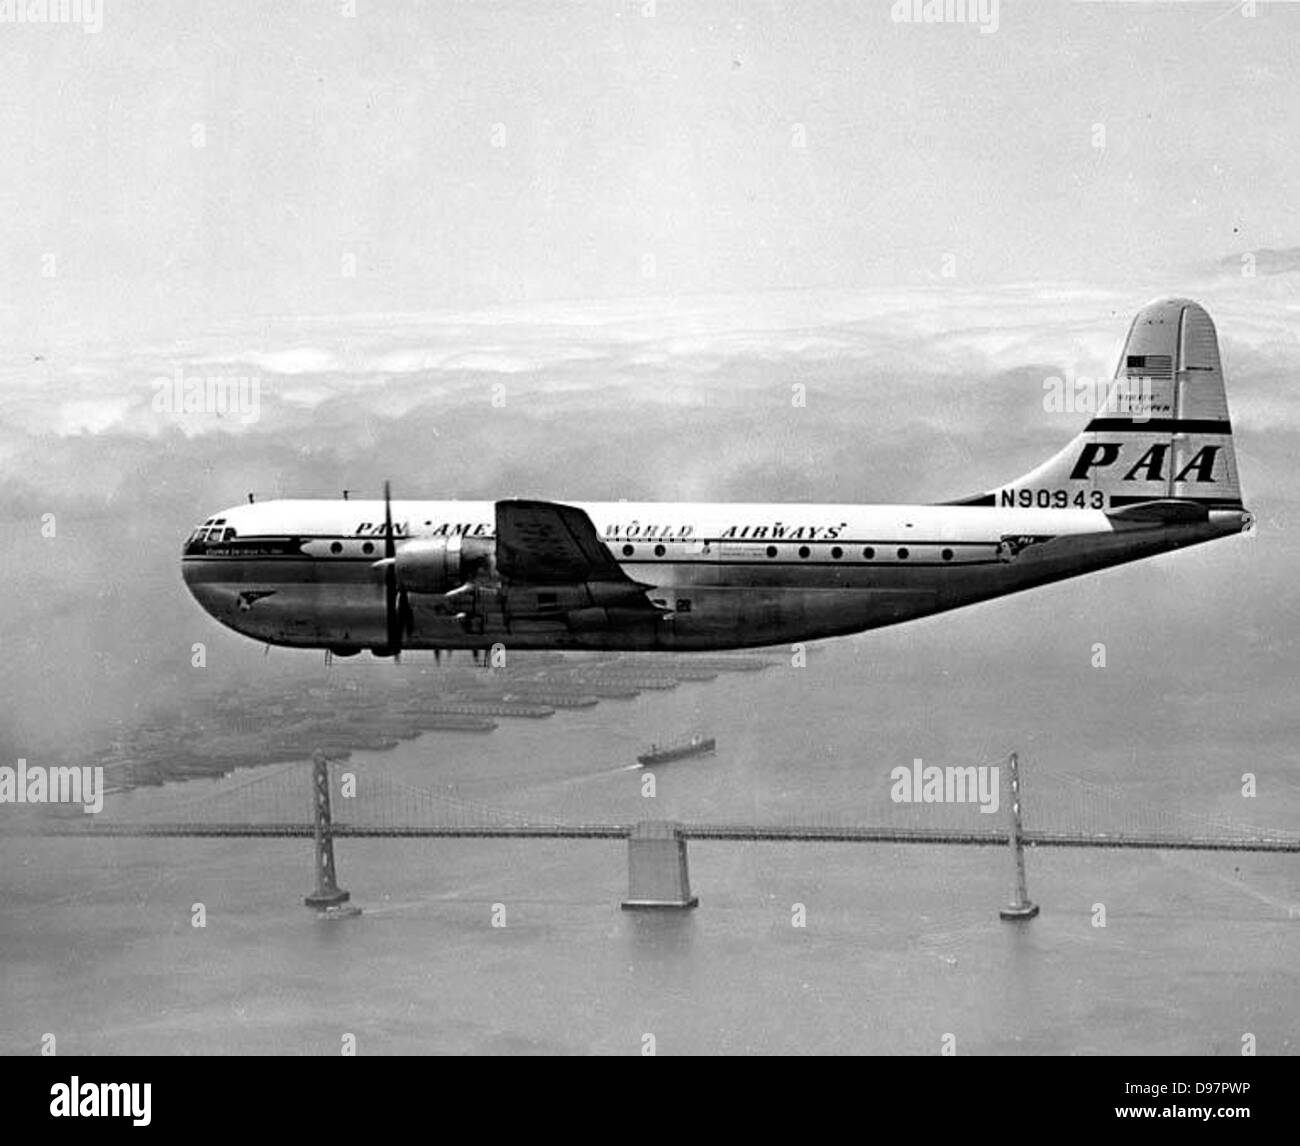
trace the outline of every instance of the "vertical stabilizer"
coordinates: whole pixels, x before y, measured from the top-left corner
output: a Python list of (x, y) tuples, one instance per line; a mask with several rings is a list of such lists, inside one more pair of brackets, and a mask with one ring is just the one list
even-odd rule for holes
[(1241, 506), (1241, 494), (1215, 325), (1204, 308), (1189, 299), (1171, 298), (1149, 303), (1133, 321), (1107, 397), (1090, 423), (1066, 448), (1029, 473), (971, 502), (1007, 507), (1113, 509), (1155, 500), (1185, 499), (1210, 508)]

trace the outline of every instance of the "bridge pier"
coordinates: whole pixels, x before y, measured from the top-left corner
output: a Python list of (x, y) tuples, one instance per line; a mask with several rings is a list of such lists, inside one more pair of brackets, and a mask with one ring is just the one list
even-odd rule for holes
[(695, 908), (699, 902), (698, 897), (691, 894), (688, 867), (687, 844), (678, 824), (664, 821), (642, 821), (636, 824), (628, 838), (628, 897), (620, 904), (623, 910), (664, 908), (673, 909)]
[(1028, 899), (1023, 848), (1018, 753), (1012, 752), (1008, 764), (1009, 806), (1009, 842), (1013, 860), (1014, 880), (1012, 901), (1000, 910), (1000, 918), (1007, 921), (1024, 921), (1034, 918), (1039, 912), (1039, 906)]
[(323, 752), (316, 750), (312, 756), (312, 776), (314, 819), (314, 846), (316, 881), (315, 891), (304, 898), (305, 903), (322, 911), (339, 906), (349, 900), (351, 894), (337, 886), (333, 845), (328, 762)]

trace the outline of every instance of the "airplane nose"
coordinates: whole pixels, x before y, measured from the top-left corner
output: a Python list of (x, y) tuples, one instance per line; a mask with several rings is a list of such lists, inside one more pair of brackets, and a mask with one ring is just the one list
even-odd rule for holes
[(182, 577), (191, 595), (204, 611), (220, 623), (241, 632), (238, 597), (229, 583), (223, 582), (220, 572), (212, 562), (206, 562), (187, 553), (182, 560), (181, 569)]
[(188, 536), (182, 548), (181, 571), (182, 577), (191, 594), (206, 611), (215, 617), (221, 613), (219, 588), (214, 582), (212, 565), (201, 560), (207, 551), (202, 529)]
[(182, 545), (181, 562), (182, 577), (193, 593), (198, 565), (192, 558), (199, 556), (204, 552), (204, 543), (199, 539), (202, 535), (202, 530), (190, 532)]
[(193, 543), (188, 541), (182, 554), (181, 567), (182, 578), (191, 593), (205, 608), (211, 611), (205, 598), (204, 584), (199, 563), (194, 560)]

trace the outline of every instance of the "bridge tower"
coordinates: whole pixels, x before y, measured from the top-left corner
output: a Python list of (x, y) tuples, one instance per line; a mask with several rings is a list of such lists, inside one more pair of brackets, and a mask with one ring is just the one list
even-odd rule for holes
[(699, 899), (690, 892), (687, 845), (678, 824), (664, 821), (642, 821), (635, 825), (628, 837), (629, 896), (620, 904), (623, 909), (685, 909), (697, 907)]
[(1028, 900), (1023, 847), (1018, 753), (1012, 752), (1008, 761), (1009, 806), (1009, 841), (1013, 860), (1014, 874), (1013, 900), (1000, 910), (1000, 918), (1009, 921), (1022, 921), (1031, 919), (1039, 913), (1039, 906)]
[(333, 843), (328, 760), (322, 751), (318, 750), (312, 754), (312, 776), (314, 819), (314, 845), (316, 877), (316, 887), (314, 892), (305, 897), (305, 904), (322, 910), (338, 906), (349, 900), (350, 893), (337, 887)]

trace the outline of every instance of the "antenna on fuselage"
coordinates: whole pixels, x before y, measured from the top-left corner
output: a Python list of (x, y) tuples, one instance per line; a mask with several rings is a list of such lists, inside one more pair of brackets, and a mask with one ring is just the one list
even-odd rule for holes
[(254, 504), (254, 493), (250, 491), (247, 496), (248, 496), (248, 500), (249, 504)]

